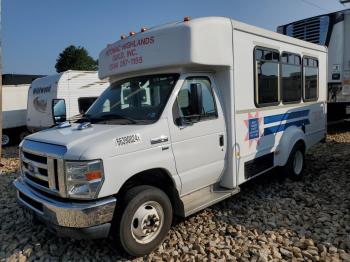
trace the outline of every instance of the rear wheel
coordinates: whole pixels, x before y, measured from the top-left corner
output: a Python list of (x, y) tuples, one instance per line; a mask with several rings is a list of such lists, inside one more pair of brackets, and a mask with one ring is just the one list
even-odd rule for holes
[(158, 188), (150, 186), (138, 186), (127, 191), (123, 199), (123, 204), (121, 209), (114, 222), (114, 234), (120, 247), (129, 254), (133, 256), (141, 256), (149, 253), (156, 248), (166, 236), (170, 228), (172, 220), (172, 205), (167, 195)]
[(284, 170), (290, 178), (294, 180), (298, 180), (302, 178), (303, 173), (305, 166), (305, 148), (302, 142), (297, 142), (295, 146), (293, 148), (291, 152), (287, 162), (285, 166), (284, 165)]

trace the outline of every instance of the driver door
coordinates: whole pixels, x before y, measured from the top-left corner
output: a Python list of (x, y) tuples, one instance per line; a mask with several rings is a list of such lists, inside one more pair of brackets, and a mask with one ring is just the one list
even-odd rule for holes
[[(177, 171), (182, 181), (182, 195), (187, 194), (199, 189), (218, 182), (224, 169), (226, 148), (226, 131), (224, 118), (218, 95), (213, 79), (210, 75), (199, 75), (187, 76), (184, 80), (180, 90), (178, 90), (177, 97), (173, 105), (172, 116), (172, 120), (169, 124), (172, 144), (173, 153), (175, 158)], [(201, 106), (197, 106), (200, 110), (194, 114), (193, 110), (195, 101), (192, 95), (193, 87), (199, 88)]]

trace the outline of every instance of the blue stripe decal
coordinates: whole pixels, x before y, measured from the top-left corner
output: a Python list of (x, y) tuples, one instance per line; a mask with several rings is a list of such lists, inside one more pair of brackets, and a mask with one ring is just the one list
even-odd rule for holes
[(310, 124), (310, 123), (309, 119), (304, 119), (302, 120), (295, 121), (293, 122), (289, 122), (287, 123), (274, 126), (265, 128), (264, 131), (264, 136), (266, 136), (272, 134), (276, 134), (276, 133), (284, 131), (286, 129), (291, 126), (295, 126), (299, 127)]
[(298, 111), (287, 113), (275, 115), (264, 117), (264, 124), (268, 124), (285, 120), (289, 120), (297, 118), (304, 117), (308, 116), (310, 110), (300, 110), (302, 111)]

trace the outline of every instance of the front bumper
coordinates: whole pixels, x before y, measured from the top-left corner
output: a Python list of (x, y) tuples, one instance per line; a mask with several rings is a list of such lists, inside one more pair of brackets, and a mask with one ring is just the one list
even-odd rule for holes
[(98, 238), (107, 237), (108, 235), (116, 205), (116, 197), (109, 197), (98, 200), (73, 202), (75, 201), (67, 199), (62, 200), (42, 194), (30, 187), (19, 178), (14, 181), (14, 185), (17, 190), (17, 194), (18, 202), (29, 210), (36, 218), (49, 226), (49, 228), (57, 234), (63, 236), (68, 236), (78, 238)]

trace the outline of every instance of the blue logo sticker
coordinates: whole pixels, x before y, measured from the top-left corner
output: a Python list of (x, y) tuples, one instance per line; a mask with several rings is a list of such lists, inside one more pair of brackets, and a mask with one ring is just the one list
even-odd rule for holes
[(249, 140), (250, 140), (254, 139), (259, 138), (259, 122), (258, 118), (255, 118), (247, 120), (249, 121), (249, 126), (248, 124), (249, 132)]

